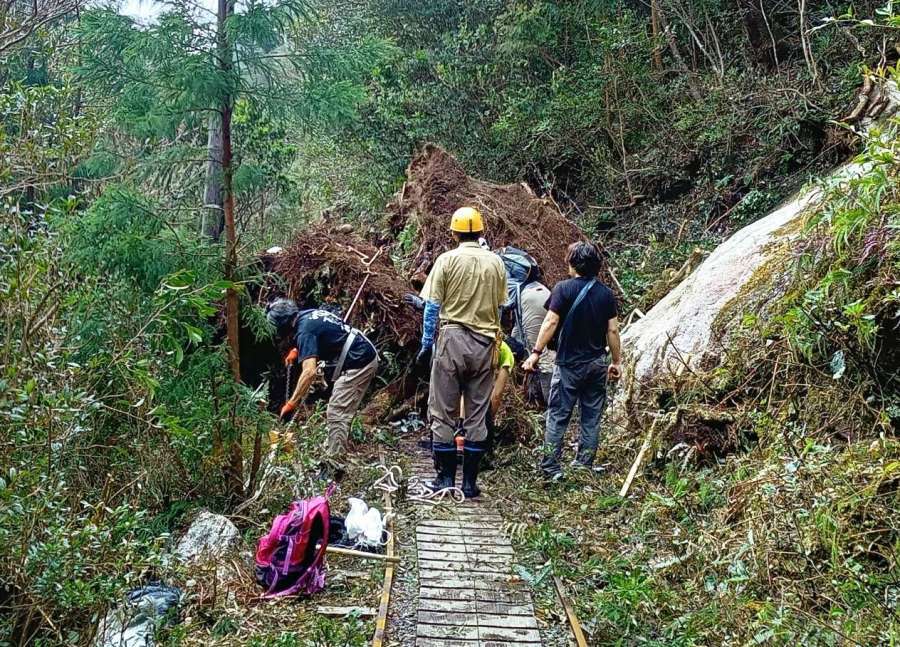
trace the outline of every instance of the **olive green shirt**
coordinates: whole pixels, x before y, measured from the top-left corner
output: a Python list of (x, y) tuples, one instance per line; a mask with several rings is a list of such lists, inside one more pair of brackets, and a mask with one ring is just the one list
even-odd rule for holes
[(484, 249), (476, 242), (464, 242), (455, 249), (441, 254), (437, 259), (423, 286), (421, 297), (427, 301), (437, 302), (441, 306), (440, 317), (441, 322), (459, 324), (477, 333), (493, 338), (500, 329), (499, 307), (507, 301), (507, 286), (506, 273), (501, 259), (491, 251)]

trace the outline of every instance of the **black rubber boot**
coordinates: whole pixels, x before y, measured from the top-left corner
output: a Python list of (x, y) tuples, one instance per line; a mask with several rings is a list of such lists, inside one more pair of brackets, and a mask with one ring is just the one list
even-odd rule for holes
[(448, 488), (455, 487), (457, 463), (456, 451), (434, 451), (434, 459), (437, 472), (437, 479), (426, 484), (428, 488), (435, 492)]
[(464, 454), (462, 490), (466, 498), (476, 498), (481, 494), (476, 482), (479, 472), (483, 451), (474, 451), (466, 448)]

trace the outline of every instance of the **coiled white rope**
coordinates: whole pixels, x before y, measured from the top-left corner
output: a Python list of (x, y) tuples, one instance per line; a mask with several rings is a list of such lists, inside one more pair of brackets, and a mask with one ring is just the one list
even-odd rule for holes
[[(452, 487), (434, 491), (421, 479), (417, 477), (410, 477), (407, 481), (407, 498), (414, 501), (431, 504), (446, 502), (457, 504), (465, 502), (465, 495), (459, 487)], [(383, 464), (377, 465), (384, 473), (373, 484), (373, 489), (394, 493), (401, 488), (403, 480), (403, 472), (401, 467), (397, 465), (388, 467)]]

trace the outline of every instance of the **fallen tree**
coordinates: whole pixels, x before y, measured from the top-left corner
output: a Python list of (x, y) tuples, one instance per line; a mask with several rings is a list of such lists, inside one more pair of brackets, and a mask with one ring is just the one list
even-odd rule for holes
[[(254, 301), (260, 305), (277, 296), (287, 296), (306, 306), (327, 305), (344, 314), (356, 302), (347, 321), (368, 334), (383, 353), (391, 357), (380, 376), (388, 385), (373, 397), (368, 418), (379, 419), (415, 394), (417, 381), (407, 370), (416, 348), (421, 323), (419, 314), (401, 301), (404, 294), (419, 289), (438, 254), (455, 246), (448, 228), (451, 213), (461, 206), (472, 205), (479, 209), (486, 220), (486, 236), (494, 249), (510, 245), (527, 250), (539, 261), (549, 285), (568, 276), (565, 255), (569, 243), (587, 239), (577, 225), (565, 216), (552, 200), (538, 197), (525, 183), (499, 185), (469, 177), (456, 159), (441, 147), (429, 143), (414, 157), (407, 170), (407, 181), (387, 208), (385, 233), (367, 239), (347, 225), (336, 227), (323, 221), (303, 230), (286, 246), (260, 256), (265, 272), (264, 284), (254, 289)], [(247, 375), (248, 382), (259, 384), (264, 373), (270, 376), (270, 409), (279, 408), (285, 392), (284, 371), (272, 353), (265, 371), (255, 366), (256, 375)]]
[(568, 244), (587, 239), (576, 224), (564, 215), (552, 200), (536, 196), (526, 182), (498, 185), (468, 176), (460, 163), (444, 149), (429, 143), (412, 160), (407, 170), (407, 181), (388, 207), (389, 214), (388, 227), (390, 242), (409, 241), (403, 263), (413, 286), (421, 285), (437, 256), (454, 245), (447, 225), (451, 215), (459, 207), (472, 206), (480, 210), (485, 220), (486, 238), (494, 249), (512, 245), (526, 250), (535, 257), (551, 285), (567, 276), (565, 257)]

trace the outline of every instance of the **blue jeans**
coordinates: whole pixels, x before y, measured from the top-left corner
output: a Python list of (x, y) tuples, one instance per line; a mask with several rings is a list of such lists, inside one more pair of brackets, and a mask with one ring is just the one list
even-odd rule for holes
[(555, 366), (551, 382), (546, 422), (546, 429), (541, 468), (545, 475), (550, 476), (563, 472), (560, 461), (564, 436), (570, 422), (576, 402), (580, 408), (580, 436), (576, 461), (585, 466), (592, 466), (599, 442), (599, 427), (606, 401), (607, 359), (605, 355), (590, 362), (571, 366)]

